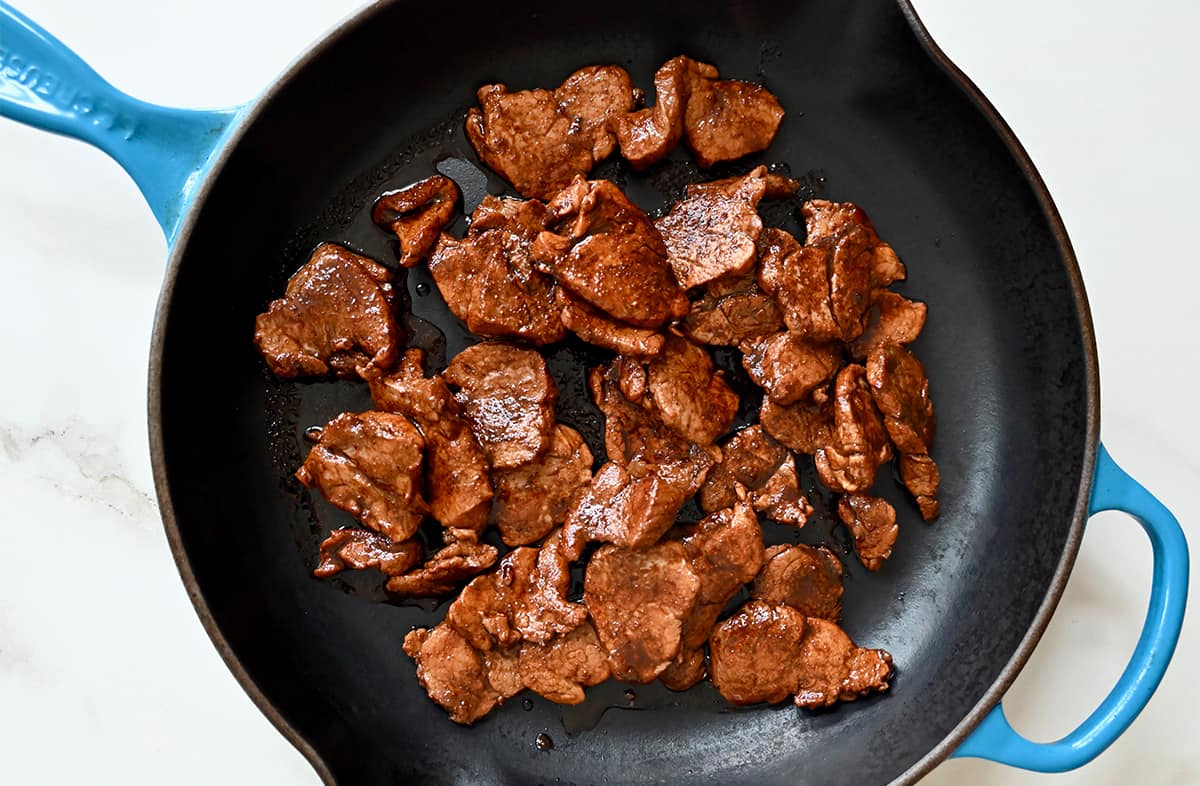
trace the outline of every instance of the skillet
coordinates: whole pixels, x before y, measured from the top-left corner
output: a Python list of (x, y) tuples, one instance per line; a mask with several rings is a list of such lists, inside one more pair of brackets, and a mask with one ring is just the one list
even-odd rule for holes
[[(689, 5), (616, 2), (599, 7), (528, 3), (517, 13), (492, 3), (456, 6), (452, 34), (412, 36), (406, 30), (447, 30), (444, 9), (406, 2), (379, 3), (342, 24), (251, 105), (218, 113), (149, 107), (110, 88), (59, 43), (0, 2), (0, 113), (98, 144), (131, 171), (171, 241), (171, 259), (159, 309), (150, 369), (151, 452), (162, 515), (184, 581), (215, 644), (251, 697), (330, 783), (652, 783), (912, 783), (949, 754), (981, 756), (1043, 771), (1069, 769), (1097, 756), (1132, 720), (1158, 684), (1178, 636), (1187, 582), (1187, 547), (1173, 517), (1113, 464), (1099, 443), (1097, 361), (1086, 300), (1070, 244), (1041, 180), (999, 116), (930, 41), (910, 7), (885, 1)], [(514, 700), (472, 730), (455, 726), (425, 698), (398, 643), (408, 628), (438, 619), (437, 609), (381, 603), (366, 581), (317, 582), (309, 574), (323, 532), (346, 521), (290, 479), (304, 452), (303, 428), (369, 403), (361, 386), (274, 381), (249, 342), (254, 318), (318, 241), (334, 239), (388, 263), (395, 257), (391, 241), (369, 223), (368, 210), (377, 193), (428, 175), (439, 163), (463, 176), (475, 160), (461, 133), (462, 115), (480, 83), (503, 80), (515, 88), (554, 85), (578, 65), (614, 62), (647, 87), (655, 66), (681, 51), (717, 64), (727, 76), (765, 81), (790, 113), (774, 146), (755, 161), (787, 163), (810, 195), (859, 201), (910, 267), (905, 293), (930, 303), (930, 321), (915, 350), (929, 370), (941, 428), (934, 453), (943, 471), (943, 517), (926, 527), (887, 478), (880, 491), (900, 503), (902, 537), (884, 572), (869, 575), (849, 558), (845, 627), (863, 645), (887, 647), (900, 667), (889, 693), (817, 714), (781, 707), (730, 710), (706, 685), (680, 695), (655, 686), (600, 686), (579, 709)], [(1053, 744), (1031, 744), (1008, 728), (998, 701), (1035, 645), (1063, 590), (1089, 512), (1127, 509), (1145, 525), (1155, 550), (1155, 579), (1147, 625), (1130, 665), (1109, 698), (1071, 735)], [(406, 279), (416, 341), (443, 362), (469, 341), (419, 270)], [(608, 163), (593, 175), (616, 178), (648, 210), (658, 207), (698, 174), (681, 155), (641, 177)], [(593, 356), (567, 345), (551, 359), (563, 391), (563, 418), (585, 431), (598, 427), (578, 380)], [(842, 546), (825, 499), (817, 498), (822, 515), (794, 537)], [(217, 467), (207, 450), (216, 423), (224, 449)], [(542, 732), (554, 741), (549, 751), (533, 744)], [(785, 205), (775, 222), (795, 221)]]

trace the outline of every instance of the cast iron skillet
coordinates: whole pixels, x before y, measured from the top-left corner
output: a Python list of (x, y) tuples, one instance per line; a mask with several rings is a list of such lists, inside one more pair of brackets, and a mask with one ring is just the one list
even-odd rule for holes
[[(594, 5), (536, 1), (517, 12), (500, 3), (441, 4), (396, 1), (365, 10), (332, 32), (253, 105), (226, 113), (151, 108), (113, 90), (56, 41), (0, 3), (0, 111), (99, 144), (132, 171), (172, 241), (172, 259), (159, 307), (150, 372), (150, 445), (163, 517), (185, 584), (214, 643), (250, 696), (331, 784), (440, 783), (911, 783), (954, 751), (1045, 770), (1071, 768), (1093, 758), (1125, 728), (1156, 686), (1178, 634), (1186, 591), (1186, 548), (1176, 522), (1099, 449), (1096, 354), (1085, 294), (1063, 226), (1030, 162), (995, 112), (929, 40), (910, 7), (885, 0), (684, 4), (619, 0)], [(425, 697), (398, 645), (408, 629), (440, 618), (438, 609), (380, 603), (375, 576), (320, 582), (310, 576), (319, 537), (349, 520), (300, 488), (290, 475), (306, 451), (302, 431), (344, 410), (370, 407), (364, 386), (343, 382), (292, 383), (273, 379), (251, 345), (252, 321), (318, 241), (339, 241), (391, 264), (394, 244), (368, 220), (375, 196), (442, 168), (472, 186), (461, 122), (477, 85), (551, 86), (585, 63), (618, 63), (648, 88), (655, 67), (678, 52), (717, 64), (724, 75), (764, 81), (789, 111), (779, 136), (767, 154), (714, 172), (727, 175), (757, 162), (782, 163), (805, 182), (804, 195), (859, 201), (910, 267), (903, 291), (930, 304), (930, 320), (915, 349), (929, 371), (940, 425), (935, 454), (942, 471), (943, 516), (926, 526), (891, 477), (877, 488), (898, 504), (903, 534), (883, 572), (869, 575), (849, 555), (844, 627), (860, 644), (889, 648), (899, 668), (889, 693), (813, 714), (789, 706), (732, 710), (706, 685), (678, 695), (660, 687), (605, 684), (577, 709), (517, 698), (473, 728), (456, 727)], [(1073, 736), (1043, 747), (1017, 737), (996, 705), (1039, 637), (1062, 592), (1089, 510), (1125, 508), (1142, 518), (1155, 544), (1157, 580), (1146, 633), (1132, 664), (1109, 700)], [(430, 348), (435, 368), (472, 340), (448, 312), (422, 270), (407, 276), (415, 343)], [(599, 420), (582, 387), (582, 370), (602, 355), (571, 343), (551, 353), (562, 394), (560, 416), (597, 442)], [(683, 153), (641, 176), (608, 162), (593, 175), (618, 180), (646, 209), (657, 209), (700, 175)], [(808, 468), (819, 516), (801, 532), (771, 527), (771, 539), (826, 542), (849, 553)], [(799, 231), (793, 203), (774, 206), (768, 220)], [(554, 742), (549, 751), (533, 744), (542, 732)]]

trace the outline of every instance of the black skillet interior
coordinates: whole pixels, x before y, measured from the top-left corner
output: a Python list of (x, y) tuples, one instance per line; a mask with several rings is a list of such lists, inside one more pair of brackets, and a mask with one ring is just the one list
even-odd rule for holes
[[(884, 783), (893, 780), (943, 739), (993, 683), (1030, 625), (1067, 543), (1086, 450), (1087, 350), (1067, 265), (1033, 191), (994, 129), (919, 46), (899, 9), (889, 2), (739, 2), (692, 5), (614, 0), (603, 4), (525, 3), (519, 13), (500, 3), (396, 3), (380, 8), (317, 55), (270, 100), (217, 177), (184, 249), (163, 325), (160, 464), (183, 551), (221, 635), (283, 720), (312, 745), (340, 784), (431, 783)], [(926, 526), (890, 476), (878, 488), (898, 505), (902, 531), (894, 555), (880, 574), (865, 573), (849, 550), (806, 466), (819, 514), (802, 532), (767, 525), (771, 539), (828, 543), (842, 554), (848, 571), (844, 626), (858, 642), (891, 650), (899, 667), (890, 693), (814, 714), (786, 706), (731, 710), (706, 684), (686, 693), (611, 683), (591, 690), (584, 706), (563, 709), (534, 696), (516, 698), (473, 728), (457, 727), (425, 697), (399, 644), (408, 629), (440, 619), (437, 608), (381, 603), (376, 575), (321, 582), (310, 576), (320, 536), (350, 519), (301, 489), (291, 475), (307, 451), (302, 431), (342, 411), (370, 406), (364, 386), (346, 382), (290, 383), (272, 379), (251, 344), (253, 320), (319, 240), (341, 241), (391, 265), (394, 243), (369, 223), (368, 210), (378, 193), (428, 175), (447, 157), (475, 161), (460, 127), (477, 85), (498, 80), (517, 88), (555, 85), (573, 69), (591, 63), (619, 63), (647, 90), (656, 65), (681, 52), (713, 63), (727, 76), (765, 81), (789, 113), (768, 153), (719, 171), (724, 175), (762, 160), (805, 180), (806, 193), (860, 202), (910, 267), (902, 291), (931, 305), (928, 324), (915, 349), (928, 369), (940, 424), (935, 453), (943, 474), (943, 516)], [(417, 338), (439, 364), (470, 340), (420, 270), (407, 279)], [(593, 175), (617, 180), (649, 211), (660, 208), (688, 182), (702, 178), (683, 153), (640, 176), (611, 161)], [(597, 444), (598, 417), (582, 388), (582, 373), (603, 354), (568, 345), (551, 353), (562, 394), (561, 415)], [(793, 202), (770, 207), (768, 221), (799, 231)], [(554, 742), (549, 751), (534, 746), (540, 732)]]

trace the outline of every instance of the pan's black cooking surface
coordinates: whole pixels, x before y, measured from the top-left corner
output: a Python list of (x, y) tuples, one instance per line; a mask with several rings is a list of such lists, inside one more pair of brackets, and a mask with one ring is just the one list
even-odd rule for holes
[[(343, 784), (438, 783), (884, 783), (894, 779), (942, 740), (992, 684), (1031, 624), (1067, 542), (1087, 450), (1087, 349), (1068, 266), (1032, 189), (995, 131), (921, 49), (898, 9), (889, 3), (793, 2), (722, 3), (701, 8), (640, 2), (587, 5), (418, 4), (393, 3), (329, 46), (271, 99), (214, 182), (181, 259), (164, 334), (161, 388), (165, 469), (183, 546), (214, 619), (249, 675)], [(554, 85), (579, 65), (616, 62), (647, 88), (657, 65), (680, 52), (716, 64), (724, 76), (764, 81), (789, 112), (774, 146), (762, 156), (702, 175), (683, 153), (641, 175), (608, 161), (592, 174), (618, 181), (645, 209), (661, 208), (689, 182), (763, 163), (785, 165), (810, 194), (858, 201), (910, 268), (901, 292), (930, 304), (928, 325), (914, 349), (929, 371), (940, 426), (934, 453), (942, 472), (942, 516), (927, 526), (889, 476), (878, 487), (897, 504), (902, 530), (893, 556), (878, 575), (849, 558), (844, 626), (858, 643), (890, 649), (899, 668), (890, 693), (813, 714), (787, 706), (733, 710), (706, 684), (680, 695), (656, 685), (604, 684), (579, 708), (561, 708), (529, 693), (519, 696), (472, 728), (457, 727), (425, 697), (399, 644), (409, 628), (441, 618), (433, 606), (382, 604), (375, 574), (318, 582), (310, 573), (321, 534), (351, 521), (290, 478), (307, 448), (302, 431), (346, 409), (368, 409), (366, 386), (347, 382), (293, 383), (272, 379), (252, 345), (253, 320), (319, 240), (341, 241), (383, 262), (394, 263), (394, 241), (369, 222), (370, 203), (381, 192), (429, 175), (438, 167), (462, 182), (476, 160), (462, 134), (462, 119), (478, 84), (501, 80), (514, 89)], [(417, 268), (407, 278), (415, 338), (438, 368), (471, 339), (447, 312), (426, 271)], [(582, 372), (605, 353), (571, 343), (550, 352), (561, 391), (560, 417), (583, 431), (598, 454), (600, 421), (582, 386)], [(802, 531), (768, 527), (774, 538), (827, 543), (845, 555), (846, 538), (835, 528), (809, 466), (804, 479), (821, 514)], [(790, 203), (767, 208), (767, 221), (800, 232)]]

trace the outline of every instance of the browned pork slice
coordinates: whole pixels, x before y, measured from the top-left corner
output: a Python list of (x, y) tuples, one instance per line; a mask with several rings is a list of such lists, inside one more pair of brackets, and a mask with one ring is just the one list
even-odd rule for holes
[(785, 175), (768, 171), (767, 167), (760, 165), (744, 175), (738, 175), (705, 182), (690, 184), (685, 189), (686, 196), (690, 197), (705, 193), (717, 193), (750, 200), (757, 207), (759, 199), (782, 199), (796, 194), (800, 186), (800, 182)]
[(619, 322), (584, 302), (570, 295), (560, 287), (557, 292), (558, 303), (562, 306), (561, 317), (563, 325), (583, 341), (628, 357), (647, 358), (657, 354), (662, 350), (666, 340), (662, 334), (652, 329), (636, 327)]
[(680, 651), (683, 625), (696, 602), (701, 583), (690, 567), (687, 553), (681, 544), (671, 541), (643, 549), (627, 549), (612, 545), (601, 546), (587, 565), (584, 586), (584, 602), (596, 628), (601, 643), (607, 652), (612, 675), (622, 681), (643, 683), (652, 681), (669, 666)]
[(689, 307), (687, 297), (676, 281), (667, 263), (667, 249), (649, 217), (609, 181), (587, 181), (580, 177), (556, 195), (547, 208), (553, 230), (540, 233), (530, 251), (539, 269), (554, 276), (571, 294), (621, 322), (635, 327), (653, 329), (685, 315)]
[(654, 222), (668, 249), (668, 261), (681, 287), (690, 289), (723, 277), (743, 275), (753, 267), (756, 259), (756, 242), (763, 228), (762, 222), (756, 210), (756, 204), (766, 186), (764, 180), (757, 180), (759, 187), (756, 192), (731, 196), (715, 191), (706, 191), (686, 198), (674, 204), (666, 215)]
[(760, 422), (764, 430), (778, 441), (796, 452), (811, 455), (831, 441), (833, 429), (833, 397), (830, 391), (820, 388), (813, 393), (821, 395), (814, 395), (787, 406), (781, 405), (765, 396), (760, 411)]
[(810, 245), (820, 245), (841, 234), (857, 228), (865, 229), (871, 246), (871, 287), (876, 288), (885, 287), (896, 281), (906, 279), (906, 270), (892, 248), (880, 239), (865, 211), (851, 202), (833, 202), (826, 200), (810, 200), (804, 204), (802, 210), (806, 223), (806, 242)]
[(582, 604), (569, 602), (566, 596), (570, 585), (569, 563), (556, 533), (548, 537), (540, 548), (524, 547), (514, 549), (502, 559), (495, 571), (472, 580), (448, 609), (446, 620), (478, 649), (507, 648), (523, 641), (544, 643), (558, 635), (567, 633), (582, 625), (588, 614)]
[(593, 457), (582, 436), (575, 430), (560, 423), (555, 425), (548, 451), (524, 466), (494, 471), (495, 497), (491, 517), (507, 546), (526, 545), (540, 540), (564, 520), (570, 503), (577, 492), (591, 480)]
[(407, 633), (402, 648), (416, 663), (418, 680), (433, 701), (447, 711), (453, 722), (469, 725), (475, 722), (522, 688), (516, 672), (516, 653), (507, 654), (493, 653), (486, 655), (473, 648), (462, 636), (444, 623), (431, 629), (419, 628)]
[(395, 234), (400, 244), (399, 265), (409, 269), (426, 257), (435, 245), (442, 231), (452, 221), (459, 196), (458, 188), (451, 179), (441, 175), (434, 175), (400, 189), (384, 193), (375, 204), (372, 215), (375, 223)]
[(928, 454), (935, 434), (935, 421), (928, 380), (922, 365), (912, 353), (897, 344), (886, 344), (873, 349), (868, 357), (867, 376), (875, 402), (884, 416), (884, 424), (893, 443), (901, 454), (900, 467), (901, 478), (916, 500), (924, 520), (931, 520), (938, 515), (937, 489), (940, 478), (936, 464)]
[(753, 579), (763, 565), (764, 553), (761, 528), (751, 508), (743, 501), (737, 501), (733, 506), (706, 516), (692, 528), (682, 542), (687, 553), (692, 570), (701, 579), (695, 607), (684, 622), (681, 638), (681, 651), (664, 675), (664, 683), (674, 690), (685, 689), (704, 677), (703, 648), (721, 612), (740, 587)]
[(838, 505), (838, 516), (854, 537), (856, 550), (863, 566), (872, 571), (878, 571), (892, 552), (898, 533), (895, 510), (885, 499), (861, 494), (848, 494), (840, 499)]
[(272, 301), (267, 312), (258, 315), (255, 324), (255, 344), (274, 374), (287, 378), (324, 375), (332, 371), (343, 377), (354, 377), (360, 368), (388, 369), (396, 359), (404, 335), (393, 314), (394, 295), (390, 273), (384, 266), (332, 243), (322, 243), (308, 260), (289, 280), (284, 298)]
[(763, 86), (739, 80), (720, 80), (716, 71), (710, 66), (708, 71), (699, 68), (694, 72), (684, 115), (685, 141), (701, 167), (709, 167), (718, 162), (734, 160), (769, 148), (784, 117), (784, 111), (777, 98)]
[(393, 372), (385, 376), (378, 373), (368, 375), (373, 400), (377, 409), (404, 414), (412, 419), (422, 431), (426, 446), (426, 465), (425, 490), (433, 517), (445, 527), (480, 529), (486, 525), (493, 497), (493, 487), (489, 476), (490, 466), (487, 456), (461, 414), (452, 394), (440, 376), (425, 377), (423, 369), (424, 351), (416, 348), (409, 350)]
[(586, 698), (582, 688), (598, 684), (610, 676), (607, 654), (601, 645), (595, 629), (590, 621), (586, 621), (577, 628), (543, 643), (526, 642), (520, 647), (519, 672), (523, 685), (551, 701), (561, 704), (579, 704)]
[(344, 412), (324, 426), (317, 441), (296, 476), (305, 486), (319, 490), (333, 505), (351, 514), (366, 526), (398, 542), (409, 539), (430, 510), (422, 495), (424, 440), (415, 426), (403, 415), (372, 411), (358, 414)]
[(530, 256), (530, 245), (547, 221), (545, 207), (540, 201), (497, 198), (486, 196), (473, 214), (470, 228), (462, 241), (443, 233), (429, 260), (429, 269), (451, 312), (475, 334), (486, 337), (516, 338), (538, 345), (554, 343), (564, 338), (565, 330), (554, 303), (556, 286), (552, 278), (535, 269)]
[(808, 617), (816, 617), (836, 622), (840, 618), (843, 589), (842, 577), (843, 569), (836, 556), (826, 548), (797, 544), (773, 546), (766, 551), (764, 564), (751, 589), (751, 597), (777, 604), (786, 604)]
[(716, 369), (707, 351), (679, 335), (670, 334), (662, 352), (646, 363), (647, 389), (653, 408), (665, 424), (693, 443), (703, 446), (709, 445), (728, 430), (737, 412), (739, 398)]
[(742, 363), (752, 380), (764, 389), (770, 399), (782, 405), (796, 403), (835, 375), (842, 363), (841, 347), (835, 343), (815, 343), (794, 332), (785, 331), (744, 341), (740, 347), (743, 353)]
[(737, 346), (744, 341), (784, 330), (783, 320), (773, 298), (759, 288), (756, 278), (752, 273), (743, 276), (718, 280), (707, 285), (703, 295), (691, 304), (691, 310), (681, 324), (681, 331), (696, 343), (723, 346)]
[(927, 307), (924, 303), (909, 300), (898, 294), (885, 289), (878, 289), (872, 295), (872, 305), (869, 315), (866, 331), (849, 345), (851, 356), (862, 362), (873, 349), (887, 344), (909, 344), (918, 337), (926, 321)]
[(442, 376), (453, 391), (459, 409), (496, 468), (510, 468), (529, 463), (548, 449), (555, 422), (554, 407), (557, 397), (557, 388), (541, 355), (533, 350), (495, 342), (484, 342), (467, 348), (452, 359)]
[(433, 597), (451, 594), (469, 579), (485, 570), (496, 562), (499, 553), (495, 547), (479, 542), (474, 529), (446, 529), (445, 534), (446, 544), (431, 556), (421, 567), (407, 573), (389, 578), (386, 584), (387, 591), (399, 597)]
[(762, 289), (776, 300), (787, 328), (803, 338), (813, 342), (826, 342), (841, 339), (842, 331), (835, 318), (830, 296), (829, 267), (831, 252), (826, 248), (800, 245), (793, 236), (781, 229), (769, 228), (762, 231), (758, 246), (759, 263), (758, 282)]
[(420, 560), (421, 552), (420, 544), (413, 540), (397, 543), (386, 537), (366, 529), (343, 528), (334, 531), (321, 543), (319, 564), (314, 571), (315, 576), (328, 577), (347, 569), (357, 570), (375, 568), (386, 576), (403, 574)]
[(790, 694), (798, 707), (817, 708), (855, 699), (872, 692), (886, 690), (891, 672), (891, 656), (886, 651), (858, 647), (835, 623), (820, 618), (808, 617), (787, 605), (778, 605), (754, 599), (719, 625), (710, 640), (712, 682), (726, 700), (739, 705), (781, 701)]
[(619, 66), (589, 66), (573, 73), (554, 91), (539, 89), (511, 92), (502, 84), (485, 85), (476, 92), (480, 107), (469, 110), (466, 122), (467, 137), (482, 161), (507, 180), (524, 196), (548, 199), (578, 175), (586, 175), (594, 165), (612, 152), (615, 140), (609, 129), (609, 117), (626, 114), (633, 107), (634, 93), (627, 73)]
[(644, 169), (663, 159), (677, 146), (683, 135), (684, 114), (691, 83), (690, 75), (700, 69), (712, 68), (680, 55), (668, 61), (657, 70), (654, 77), (655, 106), (613, 116), (613, 128), (619, 143), (621, 153), (634, 169)]
[(866, 491), (873, 483), (879, 466), (892, 459), (892, 449), (882, 420), (872, 397), (865, 370), (862, 366), (853, 364), (844, 367), (837, 377), (834, 400), (834, 426), (829, 443), (817, 450), (813, 456), (819, 479), (831, 490), (851, 493)]

